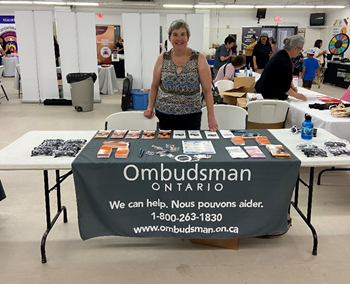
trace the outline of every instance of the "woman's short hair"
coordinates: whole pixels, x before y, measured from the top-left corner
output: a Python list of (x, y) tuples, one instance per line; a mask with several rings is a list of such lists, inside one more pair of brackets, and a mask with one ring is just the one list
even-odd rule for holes
[(245, 57), (241, 55), (240, 55), (233, 57), (231, 61), (231, 64), (235, 67), (239, 67), (244, 65), (245, 63)]
[(283, 42), (284, 44), (284, 45), (283, 49), (287, 50), (291, 50), (293, 48), (297, 46), (298, 47), (302, 49), (304, 45), (305, 40), (303, 36), (299, 35), (293, 35), (293, 36), (285, 38)]
[(320, 48), (323, 41), (321, 39), (317, 39), (315, 42), (314, 47)]
[(186, 31), (188, 38), (190, 37), (190, 31), (189, 26), (184, 20), (180, 19), (178, 20), (176, 20), (171, 23), (169, 28), (168, 31), (168, 37), (170, 38), (171, 35), (174, 30), (177, 30), (181, 28), (184, 28)]

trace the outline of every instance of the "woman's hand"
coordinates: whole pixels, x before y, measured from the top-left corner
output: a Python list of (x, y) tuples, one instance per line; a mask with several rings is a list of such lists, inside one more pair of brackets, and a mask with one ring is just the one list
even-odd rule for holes
[(208, 122), (209, 130), (213, 132), (216, 132), (218, 129), (218, 125), (216, 121), (215, 117), (208, 117)]
[(306, 95), (305, 97), (304, 95), (300, 93), (296, 93), (296, 94), (295, 98), (305, 101), (307, 101)]
[(258, 70), (258, 66), (256, 65), (254, 65), (254, 70), (257, 71)]
[(154, 115), (154, 110), (150, 108), (147, 108), (144, 112), (144, 116), (149, 119), (151, 119)]

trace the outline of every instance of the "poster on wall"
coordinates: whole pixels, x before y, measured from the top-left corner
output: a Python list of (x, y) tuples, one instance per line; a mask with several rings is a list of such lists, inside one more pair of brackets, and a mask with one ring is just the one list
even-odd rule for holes
[(251, 42), (251, 36), (254, 35), (258, 38), (260, 36), (261, 32), (261, 27), (242, 27), (242, 50), (248, 46)]
[(12, 55), (13, 54), (17, 54), (18, 52), (17, 43), (17, 39), (15, 23), (15, 16), (0, 16), (0, 36), (2, 36), (9, 45), (10, 50)]
[(110, 64), (112, 60), (113, 51), (114, 45), (114, 26), (96, 26), (96, 34), (97, 54), (97, 58), (99, 63), (104, 64)]
[(345, 18), (347, 19), (341, 19), (335, 20), (334, 24), (333, 25), (333, 36), (337, 34), (343, 33), (344, 34), (348, 34), (348, 27), (349, 17)]

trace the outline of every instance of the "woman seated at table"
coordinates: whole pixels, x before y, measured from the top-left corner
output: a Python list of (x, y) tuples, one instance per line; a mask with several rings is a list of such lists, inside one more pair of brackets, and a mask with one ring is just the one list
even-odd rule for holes
[(229, 80), (233, 81), (234, 80), (235, 70), (239, 69), (244, 66), (245, 62), (245, 60), (244, 56), (238, 55), (240, 56), (236, 56), (231, 59), (231, 62), (224, 64), (226, 65), (221, 66), (216, 77), (213, 81), (213, 83), (215, 83), (220, 80)]
[(6, 55), (11, 54), (11, 52), (9, 46), (9, 45), (1, 35), (0, 38), (0, 65), (2, 65), (2, 56), (6, 57)]
[(290, 96), (294, 97), (301, 100), (305, 101), (308, 99), (302, 94), (297, 92), (297, 88), (293, 84), (292, 80), (293, 74), (293, 65), (290, 59), (297, 56), (302, 51), (305, 40), (301, 35), (294, 35), (285, 39), (283, 49), (276, 53), (267, 64), (264, 71), (255, 86), (256, 93), (261, 93), (265, 99), (273, 99), (286, 100)]

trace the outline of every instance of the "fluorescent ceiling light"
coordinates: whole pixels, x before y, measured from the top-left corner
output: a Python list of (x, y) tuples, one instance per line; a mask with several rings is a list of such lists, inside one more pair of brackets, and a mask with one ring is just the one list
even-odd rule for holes
[(316, 6), (316, 8), (336, 8), (334, 9), (341, 8), (345, 8), (345, 6), (338, 5), (334, 6), (330, 5), (318, 5), (320, 6)]
[(31, 1), (0, 1), (1, 4), (33, 4), (33, 2)]
[(259, 5), (255, 6), (255, 8), (283, 8), (286, 6), (282, 5)]
[(248, 9), (253, 8), (256, 6), (252, 5), (225, 5), (225, 8), (238, 9)]
[(224, 5), (195, 5), (194, 8), (199, 9), (220, 9), (224, 8)]
[(41, 1), (35, 1), (32, 3), (40, 5), (68, 5), (64, 2), (57, 2)]
[(300, 9), (298, 8), (303, 8), (310, 9), (315, 8), (315, 6), (303, 5), (288, 5), (284, 7), (287, 8), (296, 8)]
[(166, 8), (193, 8), (193, 5), (185, 5), (169, 4), (164, 4), (163, 7)]
[(78, 6), (99, 6), (99, 3), (87, 2), (67, 2), (67, 5)]

